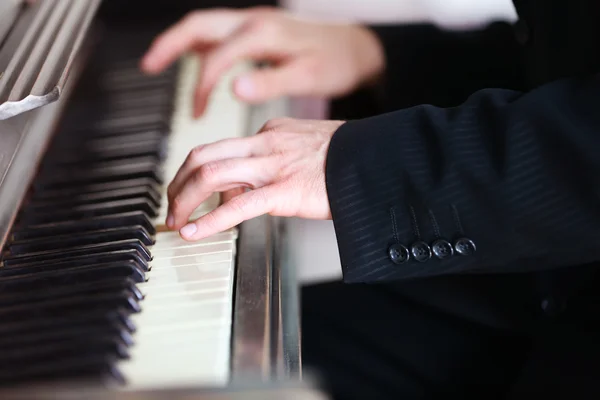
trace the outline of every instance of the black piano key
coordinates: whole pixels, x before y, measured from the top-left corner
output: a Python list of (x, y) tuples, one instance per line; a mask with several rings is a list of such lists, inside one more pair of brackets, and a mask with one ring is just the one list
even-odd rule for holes
[(34, 207), (27, 209), (19, 215), (16, 222), (19, 224), (42, 224), (73, 220), (80, 220), (99, 216), (117, 214), (137, 211), (141, 211), (154, 218), (158, 216), (158, 207), (155, 202), (144, 197), (110, 201), (79, 205), (75, 205), (65, 208), (48, 207), (50, 208), (38, 208)]
[(75, 168), (81, 165), (92, 162), (111, 161), (141, 157), (151, 157), (159, 161), (166, 159), (166, 148), (164, 144), (158, 143), (150, 140), (137, 142), (127, 142), (110, 146), (90, 148), (82, 148), (72, 151), (62, 150), (63, 155), (53, 163), (55, 166)]
[(92, 132), (82, 136), (79, 140), (75, 139), (58, 141), (54, 143), (52, 151), (52, 156), (47, 158), (47, 161), (55, 161), (60, 162), (63, 155), (76, 150), (76, 154), (71, 155), (76, 156), (79, 152), (84, 151), (93, 152), (98, 150), (107, 148), (112, 149), (120, 145), (147, 143), (151, 144), (160, 145), (165, 142), (166, 138), (163, 132), (155, 130), (150, 131), (132, 132), (124, 132), (117, 136), (93, 137)]
[(93, 295), (75, 296), (71, 298), (33, 303), (15, 306), (4, 307), (0, 308), (0, 320), (4, 323), (17, 323), (44, 318), (77, 316), (78, 314), (85, 313), (103, 315), (108, 312), (119, 310), (129, 314), (141, 312), (141, 308), (137, 300), (127, 292), (107, 295)]
[(143, 226), (148, 233), (153, 236), (157, 233), (151, 218), (146, 213), (139, 211), (126, 213), (100, 216), (83, 220), (74, 220), (57, 223), (34, 225), (23, 227), (16, 227), (11, 234), (12, 240), (20, 240), (44, 237), (67, 234), (74, 234), (99, 230), (137, 225)]
[(131, 250), (135, 250), (139, 258), (147, 263), (152, 259), (150, 252), (146, 246), (140, 241), (136, 239), (129, 239), (116, 242), (101, 243), (74, 247), (70, 248), (62, 248), (42, 251), (35, 253), (29, 253), (7, 256), (3, 257), (2, 265), (6, 268), (13, 268), (21, 266), (40, 264), (46, 264), (50, 262), (59, 260), (66, 262), (73, 260), (84, 263), (82, 260), (94, 260), (93, 263), (97, 263), (96, 259), (98, 256), (112, 254), (123, 251)]
[[(148, 266), (145, 261), (139, 258), (136, 250), (126, 250), (105, 255), (98, 255), (94, 257), (79, 257), (79, 259), (63, 260), (51, 263), (45, 263), (41, 265), (21, 265), (16, 268), (0, 268), (0, 284), (6, 278), (30, 274), (42, 274), (49, 273), (53, 274), (57, 271), (64, 275), (64, 279), (68, 279), (73, 271), (88, 271), (91, 273), (96, 270), (98, 274), (118, 274), (121, 276), (129, 277), (137, 282), (145, 282)], [(86, 261), (97, 261), (97, 263), (90, 262), (86, 263)]]
[(139, 198), (145, 198), (150, 201), (158, 208), (161, 204), (161, 195), (155, 186), (147, 185), (109, 190), (100, 192), (84, 193), (77, 195), (38, 199), (34, 198), (28, 203), (23, 213), (26, 213), (33, 209), (37, 212), (39, 209), (46, 209), (47, 211), (58, 208), (64, 208), (73, 207), (81, 205), (98, 203), (102, 202), (123, 200)]
[(0, 352), (6, 348), (17, 348), (19, 346), (48, 343), (90, 337), (97, 335), (103, 337), (111, 337), (116, 338), (121, 342), (128, 347), (133, 346), (135, 342), (134, 338), (128, 330), (122, 326), (113, 323), (109, 324), (90, 324), (82, 326), (62, 327), (40, 331), (21, 332), (18, 334), (7, 334), (0, 337)]
[(122, 280), (136, 298), (142, 299), (143, 295), (134, 284), (146, 281), (145, 271), (134, 262), (128, 262), (113, 262), (83, 266), (66, 266), (62, 263), (54, 264), (48, 267), (42, 266), (2, 270), (0, 277), (0, 289), (5, 296), (11, 293), (18, 293), (29, 290), (43, 290), (50, 286), (78, 286), (86, 282), (98, 282), (114, 280)]
[(57, 359), (74, 357), (88, 358), (97, 355), (111, 356), (121, 360), (130, 358), (127, 344), (122, 342), (118, 336), (113, 336), (93, 335), (85, 338), (78, 337), (72, 338), (68, 341), (62, 340), (49, 341), (20, 346), (17, 348), (8, 348), (0, 349), (0, 370), (8, 368), (18, 368), (25, 365), (32, 364), (56, 361)]
[(42, 262), (28, 262), (32, 259), (16, 258), (3, 260), (3, 266), (0, 270), (0, 277), (9, 276), (13, 276), (26, 273), (41, 272), (45, 270), (56, 270), (79, 267), (83, 268), (100, 264), (113, 263), (118, 263), (133, 264), (139, 271), (146, 272), (150, 270), (146, 257), (140, 253), (138, 249), (131, 248), (127, 249), (109, 251), (87, 254), (70, 255), (62, 258), (48, 259)]
[(65, 358), (43, 363), (32, 363), (15, 368), (8, 368), (0, 370), (0, 384), (4, 386), (13, 386), (26, 383), (39, 381), (43, 382), (68, 380), (70, 382), (76, 381), (83, 382), (87, 385), (107, 384), (109, 382), (116, 382), (123, 385), (125, 381), (123, 377), (115, 366), (116, 360), (112, 357), (105, 355), (95, 355), (85, 358), (79, 357)]
[[(166, 137), (170, 131), (169, 125), (165, 125), (164, 123), (149, 123), (147, 124), (142, 124), (123, 127), (124, 126), (108, 127), (86, 127), (83, 134), (98, 138), (105, 137), (119, 137), (122, 135), (144, 132), (151, 130), (160, 132)], [(74, 135), (78, 133), (77, 131), (73, 131)]]
[(46, 168), (34, 183), (34, 187), (38, 189), (74, 187), (92, 183), (102, 183), (128, 179), (143, 178), (148, 178), (154, 180), (157, 184), (162, 184), (162, 176), (158, 161), (150, 157), (140, 157), (142, 158), (122, 161), (92, 164), (84, 168)]
[(107, 229), (75, 234), (58, 235), (50, 237), (39, 238), (9, 242), (7, 246), (7, 254), (14, 255), (43, 251), (59, 248), (66, 248), (94, 244), (120, 241), (130, 239), (137, 239), (147, 246), (152, 246), (155, 242), (154, 238), (148, 233), (144, 227), (139, 225), (137, 226)]
[(0, 301), (4, 301), (16, 294), (26, 294), (30, 296), (46, 296), (46, 293), (58, 291), (73, 293), (85, 290), (93, 290), (95, 286), (101, 287), (105, 285), (121, 285), (124, 290), (129, 290), (137, 299), (142, 300), (143, 294), (135, 284), (145, 281), (144, 271), (130, 264), (114, 263), (106, 263), (82, 267), (45, 270), (32, 273), (22, 273), (15, 275), (0, 276)]
[(124, 93), (122, 92), (112, 93), (104, 97), (99, 96), (95, 98), (88, 99), (84, 102), (79, 102), (77, 106), (71, 108), (73, 112), (66, 116), (64, 122), (61, 133), (80, 129), (81, 125), (80, 121), (86, 116), (88, 120), (100, 120), (102, 116), (121, 113), (130, 111), (140, 113), (158, 112), (168, 114), (172, 114), (175, 106), (173, 96), (163, 90), (149, 89), (145, 89), (134, 92)]
[(168, 129), (170, 122), (170, 115), (150, 114), (136, 116), (105, 119), (101, 120), (91, 125), (92, 129), (102, 130), (121, 129), (133, 126), (145, 125), (160, 126)]
[(157, 214), (162, 202), (163, 181), (160, 167), (166, 152), (176, 89), (176, 67), (159, 76), (148, 77), (139, 72), (137, 58), (114, 56), (114, 52), (109, 52), (86, 72), (56, 135), (48, 150), (0, 259), (0, 321), (0, 384), (30, 383), (36, 381), (74, 380), (100, 382), (106, 379), (125, 383), (116, 366), (119, 360), (128, 357), (127, 348), (134, 345), (132, 334), (136, 328), (130, 316), (139, 312), (143, 295), (135, 284), (145, 281), (151, 255), (146, 246), (153, 245), (156, 229), (152, 220)]
[(161, 90), (140, 90), (140, 91), (125, 93), (114, 93), (106, 98), (101, 97), (87, 101), (82, 106), (81, 112), (84, 113), (96, 110), (99, 110), (102, 115), (119, 112), (123, 110), (143, 111), (159, 109), (168, 114), (172, 114), (175, 106), (172, 95)]
[(100, 76), (98, 82), (97, 81), (99, 87), (108, 91), (115, 91), (136, 92), (139, 88), (154, 87), (164, 88), (169, 87), (173, 79), (173, 75), (168, 73), (151, 76), (143, 75), (138, 68), (133, 69), (126, 69), (112, 70)]
[(37, 302), (45, 300), (64, 299), (79, 295), (86, 295), (118, 293), (125, 292), (139, 301), (143, 299), (143, 296), (132, 280), (126, 279), (116, 279), (107, 275), (103, 280), (98, 280), (87, 282), (78, 282), (68, 285), (59, 285), (55, 281), (50, 284), (49, 280), (34, 282), (28, 290), (15, 290), (15, 286), (12, 287), (13, 291), (3, 291), (0, 295), (0, 307), (22, 305), (33, 302)]
[(37, 332), (81, 329), (85, 327), (104, 326), (113, 326), (131, 334), (135, 333), (137, 328), (130, 318), (131, 313), (120, 309), (109, 309), (102, 312), (90, 313), (82, 312), (68, 315), (42, 316), (34, 320), (22, 321), (17, 322), (3, 321), (0, 325), (0, 335), (5, 336), (13, 335), (16, 336)]
[(78, 186), (67, 188), (38, 190), (33, 192), (32, 199), (34, 201), (48, 200), (65, 201), (72, 197), (75, 201), (79, 198), (94, 194), (101, 197), (105, 193), (117, 190), (127, 190), (133, 188), (149, 187), (152, 192), (160, 193), (160, 185), (154, 179), (148, 178), (135, 178), (133, 179), (125, 179), (117, 181), (101, 183), (82, 184)]

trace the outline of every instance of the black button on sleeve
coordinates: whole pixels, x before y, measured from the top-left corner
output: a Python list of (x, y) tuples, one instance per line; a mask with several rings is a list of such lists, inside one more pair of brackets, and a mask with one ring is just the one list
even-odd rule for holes
[(439, 239), (432, 244), (432, 249), (433, 253), (437, 258), (441, 259), (445, 259), (450, 257), (454, 254), (454, 250), (450, 242), (443, 239)]
[(414, 243), (411, 247), (411, 252), (414, 259), (420, 262), (424, 262), (430, 259), (432, 255), (431, 247), (426, 243), (421, 241)]
[(461, 238), (457, 240), (456, 241), (454, 245), (455, 250), (458, 254), (467, 256), (475, 253), (476, 249), (475, 243), (470, 239), (468, 238)]
[(397, 243), (391, 245), (388, 250), (389, 257), (392, 262), (398, 265), (402, 264), (408, 261), (410, 257), (410, 254), (406, 246)]

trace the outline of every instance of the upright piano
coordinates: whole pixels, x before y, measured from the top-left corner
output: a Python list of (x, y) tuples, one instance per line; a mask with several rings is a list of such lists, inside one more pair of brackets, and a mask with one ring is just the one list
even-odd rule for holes
[[(115, 23), (111, 16), (121, 16), (116, 0), (105, 6), (98, 0), (39, 0), (32, 6), (21, 0), (1, 0), (0, 17), (0, 393), (36, 393), (39, 399), (47, 387), (109, 390), (115, 393), (157, 393), (195, 388), (230, 388), (250, 382), (275, 383), (301, 379), (299, 311), (294, 271), (285, 264), (285, 233), (277, 219), (266, 216), (247, 221), (238, 227), (194, 243), (184, 242), (178, 235), (165, 229), (166, 187), (192, 147), (219, 139), (253, 134), (269, 118), (290, 114), (285, 100), (250, 107), (235, 100), (230, 92), (231, 78), (251, 65), (238, 65), (225, 76), (212, 96), (206, 115), (196, 120), (191, 118), (192, 85), (202, 64), (194, 57), (188, 55), (163, 74), (149, 78), (138, 70), (139, 59), (157, 33), (175, 19), (162, 19), (159, 24), (144, 22), (144, 2), (134, 2), (140, 9), (136, 23)], [(193, 219), (216, 207), (220, 199), (216, 195), (197, 208)]]

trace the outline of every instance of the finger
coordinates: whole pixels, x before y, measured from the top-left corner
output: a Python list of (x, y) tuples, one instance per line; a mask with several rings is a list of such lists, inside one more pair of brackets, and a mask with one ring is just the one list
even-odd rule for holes
[(220, 198), (220, 203), (218, 204), (223, 204), (240, 195), (244, 193), (246, 188), (240, 187), (233, 189), (222, 192)]
[(312, 69), (311, 61), (307, 60), (296, 60), (294, 61), (277, 67), (260, 69), (237, 78), (234, 82), (234, 86), (233, 91), (241, 100), (252, 103), (258, 103), (274, 99), (286, 95), (297, 96), (311, 94), (315, 92), (312, 82), (316, 79), (309, 74)]
[(204, 111), (210, 94), (224, 73), (237, 63), (243, 60), (260, 60), (281, 57), (286, 50), (282, 45), (284, 41), (281, 36), (271, 34), (273, 29), (264, 29), (260, 24), (249, 24), (234, 33), (224, 42), (207, 53), (203, 62), (194, 96), (194, 116), (198, 118)]
[(208, 163), (231, 158), (239, 158), (250, 157), (258, 153), (258, 140), (256, 135), (251, 137), (239, 139), (225, 139), (211, 144), (198, 146), (191, 151), (171, 182), (168, 188), (167, 193), (169, 201), (172, 201), (174, 194), (179, 192), (184, 184), (197, 169), (203, 165)]
[(186, 52), (216, 43), (223, 40), (235, 30), (248, 17), (247, 13), (231, 10), (194, 12), (185, 17), (173, 26), (157, 37), (143, 58), (141, 66), (146, 73), (156, 73), (160, 72)]
[(274, 176), (273, 160), (268, 158), (240, 158), (223, 160), (206, 164), (193, 173), (178, 193), (174, 194), (173, 201), (169, 203), (169, 216), (167, 224), (172, 223), (171, 229), (178, 229), (188, 222), (190, 216), (197, 207), (214, 193), (225, 191), (240, 187), (255, 188), (261, 187), (269, 183)]
[(230, 229), (245, 221), (271, 212), (276, 193), (276, 188), (272, 186), (268, 186), (259, 189), (247, 192), (236, 197), (207, 214), (181, 228), (180, 233), (183, 239), (191, 241), (205, 238), (217, 233)]

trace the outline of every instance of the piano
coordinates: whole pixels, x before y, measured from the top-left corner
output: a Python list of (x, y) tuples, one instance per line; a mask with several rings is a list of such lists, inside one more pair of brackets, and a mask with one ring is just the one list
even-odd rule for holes
[[(163, 74), (149, 78), (138, 70), (139, 58), (161, 28), (175, 20), (163, 21), (159, 28), (146, 24), (116, 24), (103, 14), (101, 0), (42, 0), (31, 6), (22, 0), (2, 0), (0, 7), (0, 396), (36, 393), (36, 398), (60, 388), (89, 391), (108, 391), (123, 398), (132, 393), (178, 393), (188, 399), (190, 388), (225, 391), (251, 383), (274, 385), (302, 380), (298, 294), (292, 264), (287, 262), (285, 232), (279, 220), (268, 215), (248, 221), (233, 229), (194, 243), (186, 242), (163, 226), (167, 204), (166, 187), (192, 147), (224, 138), (254, 134), (267, 119), (290, 114), (286, 99), (255, 106), (242, 105), (229, 93), (233, 76), (252, 65), (240, 64), (225, 76), (214, 93), (205, 116), (197, 120), (191, 118), (191, 90), (201, 62), (188, 55)], [(194, 218), (218, 206), (219, 199), (216, 195), (197, 208)]]

